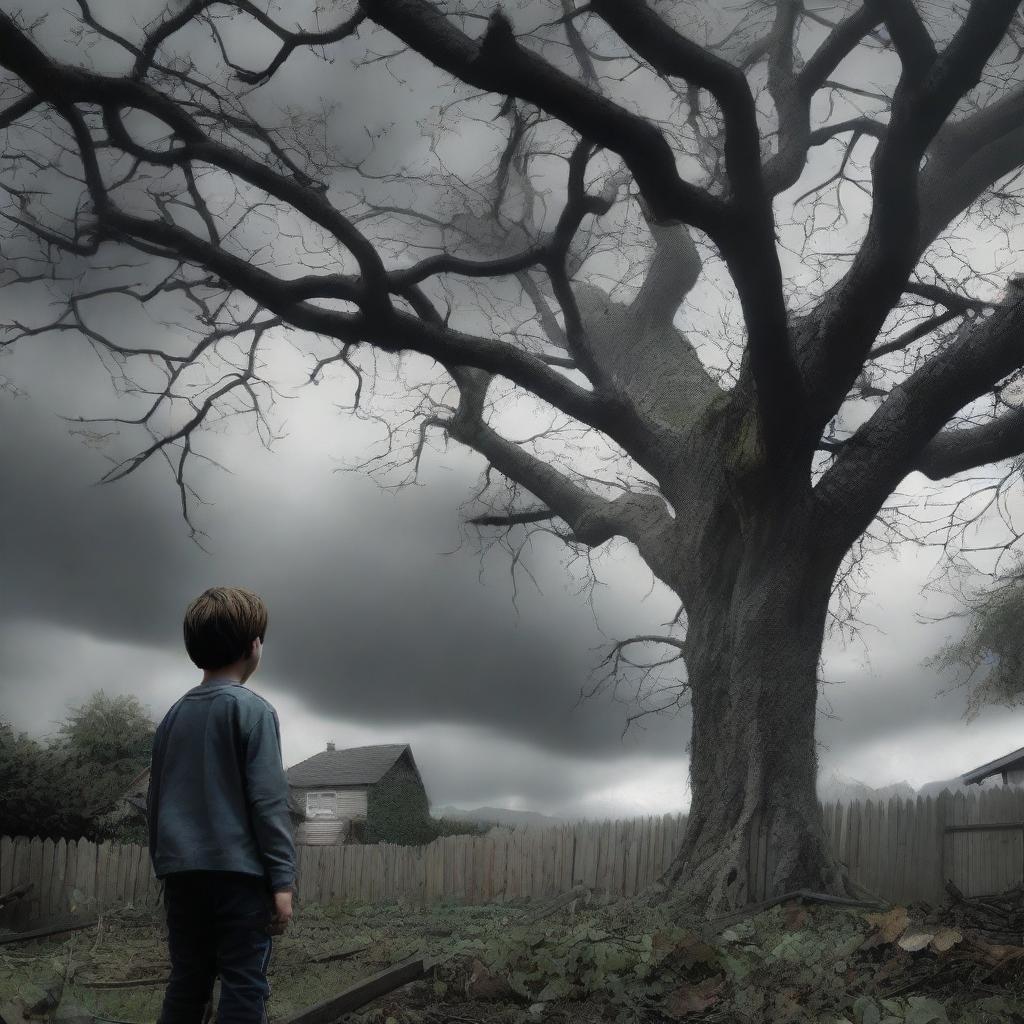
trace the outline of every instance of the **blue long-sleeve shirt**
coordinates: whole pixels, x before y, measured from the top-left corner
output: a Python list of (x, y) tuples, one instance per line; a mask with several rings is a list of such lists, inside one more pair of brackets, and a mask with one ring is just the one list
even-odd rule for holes
[(156, 730), (147, 799), (150, 855), (157, 879), (176, 872), (196, 870), (233, 871), (267, 877), (272, 892), (293, 890), (296, 876), (296, 856), (288, 805), (288, 785), (282, 759), (279, 721), (272, 704), (235, 681), (214, 679), (187, 692), (172, 706)]

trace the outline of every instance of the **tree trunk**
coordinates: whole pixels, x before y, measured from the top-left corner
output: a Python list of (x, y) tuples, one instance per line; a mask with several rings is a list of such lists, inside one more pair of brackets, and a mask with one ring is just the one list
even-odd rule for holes
[(669, 886), (668, 897), (710, 917), (799, 888), (845, 896), (853, 895), (844, 869), (833, 859), (824, 833), (816, 792), (817, 764), (815, 729), (819, 660), (831, 589), (839, 561), (816, 545), (810, 503), (789, 499), (775, 507), (780, 511), (750, 519), (726, 541), (719, 515), (716, 528), (703, 530), (708, 559), (697, 556), (697, 586), (689, 585), (686, 656), (693, 720), (690, 770), (692, 801), (684, 842), (662, 881)]

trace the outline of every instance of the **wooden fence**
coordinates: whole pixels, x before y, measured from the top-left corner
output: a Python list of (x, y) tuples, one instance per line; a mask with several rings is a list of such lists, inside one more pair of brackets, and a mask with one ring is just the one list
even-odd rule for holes
[[(386, 845), (298, 846), (298, 887), (301, 900), (324, 903), (342, 899), (375, 900), (402, 898), (425, 904), (443, 898), (478, 903), (554, 895), (581, 884), (629, 896), (641, 890), (665, 870), (679, 846), (687, 820), (684, 814), (661, 817), (496, 831), (487, 836), (450, 836), (421, 847)], [(823, 818), (835, 853), (858, 882), (894, 901), (941, 900), (947, 877), (968, 895), (1002, 891), (1024, 881), (1024, 788), (1002, 787), (976, 793), (822, 806)], [(145, 846), (3, 837), (0, 841), (0, 894), (28, 881), (35, 883), (31, 896), (0, 910), (0, 928), (22, 929), (54, 917), (124, 905), (157, 905), (160, 891)], [(762, 826), (750, 854), (754, 899), (764, 898), (776, 859)]]

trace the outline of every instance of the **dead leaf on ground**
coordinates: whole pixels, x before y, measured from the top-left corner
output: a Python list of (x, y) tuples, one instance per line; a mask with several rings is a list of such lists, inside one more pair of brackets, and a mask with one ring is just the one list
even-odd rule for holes
[(771, 1018), (774, 1024), (783, 1024), (800, 1020), (803, 1013), (801, 1002), (798, 992), (793, 989), (784, 989), (775, 994), (773, 1002), (773, 1010)]
[(720, 993), (725, 981), (722, 976), (708, 978), (696, 984), (685, 983), (670, 993), (666, 1001), (665, 1012), (674, 1019), (680, 1019), (695, 1013), (702, 1013), (719, 1001)]
[(1024, 947), (1012, 945), (1001, 945), (988, 943), (980, 939), (974, 939), (973, 948), (978, 951), (988, 963), (1000, 966), (1017, 960), (1024, 959)]
[(930, 945), (933, 950), (940, 953), (945, 952), (964, 939), (961, 931), (955, 928), (943, 927), (937, 931)]
[(468, 998), (483, 999), (499, 998), (507, 995), (511, 990), (507, 979), (491, 972), (485, 964), (475, 957), (472, 963), (472, 972), (466, 984), (466, 993)]
[(907, 909), (901, 906), (897, 906), (886, 912), (866, 914), (864, 919), (876, 929), (867, 939), (861, 948), (868, 949), (880, 945), (894, 942), (907, 928), (909, 924), (909, 917)]
[(809, 916), (806, 908), (798, 904), (791, 903), (783, 906), (782, 911), (783, 915), (784, 925), (787, 930), (798, 930), (803, 928), (806, 924)]
[(918, 952), (928, 946), (936, 937), (936, 932), (909, 926), (896, 943), (899, 947), (909, 952)]

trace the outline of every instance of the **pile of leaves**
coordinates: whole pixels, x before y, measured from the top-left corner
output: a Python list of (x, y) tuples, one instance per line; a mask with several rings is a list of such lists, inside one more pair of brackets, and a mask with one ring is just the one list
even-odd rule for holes
[[(694, 1024), (698, 1022), (872, 1024), (1024, 1024), (1024, 947), (1000, 943), (956, 921), (956, 905), (895, 907), (879, 913), (791, 901), (722, 929), (707, 930), (637, 901), (588, 895), (546, 911), (524, 902), (489, 906), (381, 904), (300, 905), (288, 934), (276, 940), (271, 965), (270, 1021), (283, 1019), (418, 951), (438, 962), (428, 977), (381, 997), (351, 1018), (351, 1024), (485, 1024), (600, 1024)], [(166, 975), (166, 943), (161, 913), (140, 910), (108, 915), (96, 929), (34, 942), (0, 947), (0, 1006), (28, 1005), (45, 993), (55, 973), (67, 975), (64, 1008), (137, 1024), (156, 1021)]]
[[(698, 929), (662, 920), (654, 910), (627, 912), (629, 901), (614, 901), (550, 918), (533, 926), (518, 926), (510, 914), (499, 918), (500, 928), (486, 935), (454, 942), (450, 958), (437, 969), (433, 992), (439, 998), (459, 997), (465, 1005), (518, 1003), (524, 1011), (518, 1019), (653, 1021), (845, 1022), (852, 1024), (991, 1024), (998, 1021), (1024, 1023), (1024, 948), (998, 945), (949, 925), (923, 907), (898, 907), (878, 914), (813, 905), (776, 907), (724, 930), (713, 939), (701, 938)], [(473, 1014), (473, 1020), (507, 1019)]]

